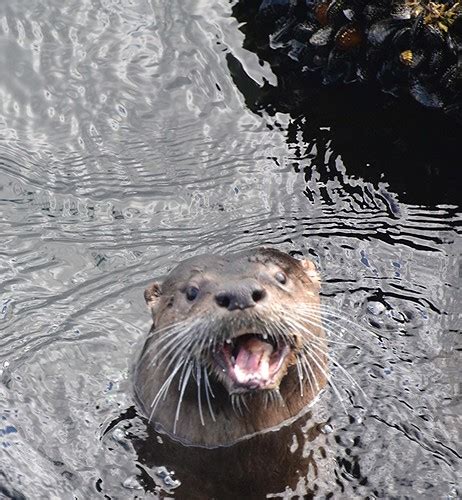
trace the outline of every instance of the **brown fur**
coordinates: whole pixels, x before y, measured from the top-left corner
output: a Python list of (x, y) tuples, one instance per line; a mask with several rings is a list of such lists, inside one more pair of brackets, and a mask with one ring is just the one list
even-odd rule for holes
[[(211, 448), (229, 445), (285, 424), (301, 415), (326, 382), (325, 372), (326, 356), (320, 356), (320, 367), (314, 364), (310, 365), (316, 382), (309, 384), (305, 377), (302, 392), (295, 363), (297, 349), (310, 340), (299, 332), (290, 332), (294, 340), (295, 350), (288, 357), (278, 382), (283, 404), (271, 403), (265, 406), (264, 391), (256, 391), (245, 396), (247, 407), (241, 414), (232, 407), (227, 384), (220, 379), (220, 372), (211, 375), (214, 397), (211, 402), (216, 421), (211, 417), (202, 393), (203, 425), (198, 407), (196, 383), (191, 379), (185, 389), (179, 417), (174, 430), (175, 417), (179, 396), (178, 381), (174, 380), (169, 390), (151, 416), (151, 404), (169, 373), (165, 369), (168, 359), (155, 360), (159, 340), (168, 326), (180, 321), (192, 322), (199, 318), (194, 334), (199, 344), (205, 335), (221, 335), (220, 321), (225, 325), (253, 322), (253, 318), (266, 318), (270, 321), (285, 316), (291, 318), (291, 311), (302, 304), (309, 306), (319, 306), (319, 279), (313, 264), (308, 260), (298, 260), (277, 250), (264, 248), (222, 256), (205, 255), (182, 262), (169, 274), (162, 284), (154, 283), (145, 291), (145, 299), (152, 311), (153, 323), (135, 370), (135, 392), (145, 414), (161, 430), (176, 440), (192, 445)], [(217, 305), (215, 298), (221, 287), (244, 279), (263, 287), (266, 296), (254, 306), (247, 309), (230, 311)], [(185, 290), (192, 285), (196, 286), (202, 295), (190, 303), (185, 297)], [(324, 342), (325, 336), (321, 327), (309, 325), (309, 330), (319, 341)], [(284, 272), (288, 281), (283, 285), (277, 283), (273, 277), (279, 272)], [(215, 330), (206, 326), (212, 318)]]

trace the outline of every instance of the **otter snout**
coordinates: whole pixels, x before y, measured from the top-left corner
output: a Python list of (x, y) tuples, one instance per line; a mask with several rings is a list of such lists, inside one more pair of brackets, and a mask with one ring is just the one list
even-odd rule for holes
[(246, 280), (243, 280), (229, 284), (226, 288), (220, 290), (215, 296), (215, 300), (218, 305), (230, 311), (238, 309), (242, 310), (247, 308), (254, 307), (257, 303), (261, 301), (266, 297), (267, 293), (258, 281), (250, 279)]

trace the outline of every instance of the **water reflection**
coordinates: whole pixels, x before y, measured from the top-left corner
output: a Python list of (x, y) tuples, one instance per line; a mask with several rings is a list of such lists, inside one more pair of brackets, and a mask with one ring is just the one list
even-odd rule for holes
[[(326, 424), (319, 415), (309, 413), (295, 426), (283, 427), (276, 433), (272, 432), (255, 437), (251, 448), (245, 441), (228, 448), (202, 449), (182, 446), (165, 436), (156, 434), (151, 428), (147, 428), (149, 435), (139, 439), (133, 431), (134, 426), (139, 425), (138, 419), (122, 421), (116, 430), (121, 429), (136, 449), (140, 463), (139, 480), (148, 491), (169, 491), (179, 498), (212, 498), (218, 496), (222, 498), (264, 498), (269, 491), (277, 494), (292, 490), (311, 498), (320, 481), (326, 485), (329, 462), (332, 458), (326, 448)], [(166, 464), (162, 472), (166, 470), (169, 474), (159, 474), (158, 463)], [(252, 446), (261, 451), (258, 455), (251, 453)]]
[[(355, 349), (332, 351), (367, 393), (366, 401), (340, 373), (335, 375), (347, 406), (347, 415), (329, 391), (315, 409), (331, 427), (325, 448), (331, 453), (334, 481), (318, 482), (318, 495), (391, 497), (400, 496), (456, 497), (461, 454), (457, 440), (458, 420), (457, 391), (460, 368), (454, 345), (462, 324), (459, 310), (460, 198), (453, 160), (457, 157), (457, 130), (437, 121), (423, 120), (408, 108), (357, 90), (311, 90), (307, 98), (292, 86), (296, 80), (286, 67), (259, 63), (226, 2), (90, 1), (63, 4), (50, 0), (43, 2), (18, 2), (0, 5), (0, 58), (4, 72), (0, 84), (0, 189), (1, 231), (0, 252), (2, 332), (0, 336), (0, 441), (3, 451), (0, 492), (15, 499), (59, 496), (130, 498), (151, 495), (130, 487), (143, 484), (138, 454), (129, 438), (114, 439), (103, 431), (132, 405), (130, 365), (150, 320), (141, 295), (146, 284), (180, 260), (206, 251), (231, 251), (264, 244), (312, 256), (322, 272), (324, 301), (344, 311), (365, 333)], [(131, 417), (133, 440), (145, 435), (144, 423)]]

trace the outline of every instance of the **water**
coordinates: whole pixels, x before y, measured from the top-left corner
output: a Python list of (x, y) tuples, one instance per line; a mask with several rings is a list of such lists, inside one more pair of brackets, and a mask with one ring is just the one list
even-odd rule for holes
[[(396, 150), (396, 133), (383, 134), (371, 147), (364, 132), (380, 129), (380, 118), (373, 127), (359, 123), (353, 104), (321, 119), (295, 120), (284, 107), (255, 105), (255, 91), (276, 86), (278, 80), (268, 64), (243, 47), (244, 36), (228, 2), (92, 1), (58, 2), (0, 2), (0, 60), (3, 73), (0, 83), (1, 289), (0, 384), (0, 497), (14, 498), (151, 498), (139, 477), (149, 475), (164, 492), (175, 478), (142, 465), (121, 426), (128, 419), (141, 436), (144, 428), (132, 410), (130, 367), (150, 320), (142, 296), (143, 288), (177, 261), (207, 251), (228, 251), (264, 244), (312, 256), (322, 273), (324, 302), (339, 308), (357, 324), (357, 349), (331, 350), (364, 390), (364, 396), (337, 370), (335, 377), (346, 404), (346, 414), (331, 391), (324, 394), (317, 409), (330, 430), (327, 436), (335, 458), (332, 463), (337, 480), (320, 484), (319, 497), (333, 491), (335, 498), (458, 498), (461, 467), (460, 430), (460, 235), (461, 209), (457, 179), (425, 166), (410, 178), (400, 161), (421, 157), (406, 134), (398, 146), (406, 153), (383, 159), (382, 153)], [(387, 130), (405, 131), (396, 121)], [(340, 114), (346, 119), (342, 129), (336, 120)], [(454, 157), (451, 173), (459, 167)]]

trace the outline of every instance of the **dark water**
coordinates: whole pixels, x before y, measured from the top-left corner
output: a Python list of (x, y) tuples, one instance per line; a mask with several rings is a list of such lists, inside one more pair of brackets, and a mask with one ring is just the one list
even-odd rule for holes
[[(329, 422), (334, 480), (320, 485), (319, 499), (332, 490), (335, 498), (458, 498), (461, 472), (460, 240), (460, 179), (453, 174), (445, 185), (439, 170), (425, 164), (409, 178), (399, 155), (381, 156), (396, 147), (396, 134), (379, 136), (365, 154), (364, 131), (380, 129), (380, 124), (355, 121), (355, 105), (341, 111), (352, 135), (348, 141), (333, 120), (295, 119), (286, 111), (255, 106), (250, 91), (278, 83), (269, 65), (243, 47), (244, 36), (228, 2), (115, 0), (60, 2), (18, 1), (11, 4), (3, 0), (0, 6), (0, 190), (1, 231), (0, 250), (2, 332), (0, 338), (0, 498), (150, 498), (156, 495), (140, 488), (139, 475), (162, 476), (157, 469), (144, 468), (118, 425), (105, 432), (133, 404), (130, 376), (131, 362), (150, 321), (141, 295), (145, 286), (179, 260), (207, 251), (229, 251), (265, 244), (313, 257), (322, 273), (324, 303), (338, 307), (359, 326), (354, 331), (358, 348), (342, 350), (333, 345), (331, 351), (364, 390), (364, 396), (340, 373), (334, 374), (347, 411), (328, 390), (318, 404), (319, 417)], [(460, 158), (447, 159), (453, 172), (460, 168)], [(400, 149), (421, 158), (406, 142)], [(390, 122), (387, 128), (401, 130), (402, 123)]]

